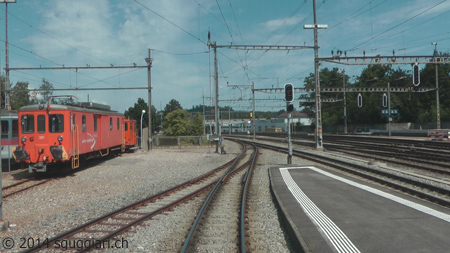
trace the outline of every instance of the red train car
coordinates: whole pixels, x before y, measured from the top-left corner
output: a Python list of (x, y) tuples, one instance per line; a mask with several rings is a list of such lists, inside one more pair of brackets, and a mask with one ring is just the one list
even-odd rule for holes
[(115, 111), (111, 111), (109, 106), (90, 102), (82, 103), (74, 102), (72, 98), (60, 99), (51, 98), (51, 102), (46, 105), (31, 105), (20, 108), (18, 115), (20, 124), (19, 135), (19, 144), (13, 152), (16, 161), (21, 161), (27, 163), (30, 171), (46, 172), (48, 165), (67, 162), (71, 162), (72, 169), (79, 168), (80, 158), (87, 159), (109, 155), (112, 152), (125, 152), (125, 119), (123, 115)]
[(125, 140), (125, 147), (127, 150), (136, 149), (137, 147), (137, 139), (136, 124), (136, 120), (133, 120), (125, 119), (125, 130), (124, 128), (125, 136), (124, 134)]

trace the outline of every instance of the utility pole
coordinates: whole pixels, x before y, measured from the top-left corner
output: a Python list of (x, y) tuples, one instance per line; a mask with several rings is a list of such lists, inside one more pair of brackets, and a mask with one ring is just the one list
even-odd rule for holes
[(253, 109), (252, 111), (253, 129), (253, 140), (256, 140), (256, 127), (255, 110), (255, 95), (254, 86), (254, 82), (252, 82), (252, 101), (253, 107), (252, 105)]
[(145, 59), (146, 63), (147, 63), (148, 71), (148, 113), (149, 117), (148, 122), (148, 142), (147, 140), (148, 146), (148, 150), (152, 150), (152, 127), (151, 120), (152, 116), (151, 109), (151, 84), (151, 73), (152, 61), (151, 54), (151, 50), (149, 47), (148, 52), (148, 58)]
[(208, 47), (213, 47), (214, 53), (214, 74), (215, 94), (215, 131), (219, 140), (216, 143), (216, 153), (219, 153), (219, 146), (221, 146), (222, 145), (221, 140), (221, 133), (219, 124), (219, 104), (218, 106), (219, 98), (219, 93), (218, 89), (219, 89), (218, 80), (218, 76), (217, 55), (217, 49), (216, 42), (211, 42), (210, 39), (210, 33), (208, 33)]
[(348, 133), (347, 122), (347, 118), (346, 101), (346, 90), (345, 74), (345, 70), (344, 68), (342, 73), (343, 75), (343, 88), (344, 88), (343, 92), (344, 108), (344, 134), (346, 134)]
[(391, 108), (390, 91), (390, 82), (387, 83), (388, 91), (388, 136), (391, 137), (391, 123), (392, 119), (391, 114)]
[[(436, 119), (437, 129), (439, 129), (441, 128), (440, 119), (440, 110), (439, 93), (438, 68), (438, 64), (435, 64), (435, 74), (436, 100)], [(437, 48), (437, 42), (434, 42), (431, 44), (435, 46), (434, 54), (433, 55), (435, 59), (438, 55)], [(436, 60), (435, 61), (436, 63)]]
[(8, 10), (8, 2), (10, 3), (14, 3), (17, 1), (13, 0), (1, 0), (3, 1), (0, 1), (5, 3), (5, 70), (6, 74), (5, 87), (6, 91), (5, 102), (5, 109), (7, 110), (11, 110), (10, 99), (10, 94), (9, 90), (10, 86), (9, 61), (9, 52), (8, 31), (8, 20), (7, 16)]
[(315, 134), (316, 144), (316, 149), (322, 152), (323, 148), (322, 122), (321, 113), (320, 89), (319, 67), (318, 46), (318, 29), (325, 29), (328, 27), (325, 25), (318, 25), (317, 23), (316, 6), (316, 2), (317, 1), (313, 0), (314, 25), (304, 25), (304, 29), (314, 29), (314, 53), (315, 75), (315, 100), (316, 98), (315, 104), (316, 130)]
[(204, 90), (202, 87), (202, 94), (203, 110), (203, 135), (206, 135), (206, 126), (205, 119), (206, 121), (205, 116), (205, 109), (204, 94)]
[[(9, 83), (9, 64), (8, 35), (7, 31), (8, 31), (7, 19), (8, 7), (7, 9), (8, 3), (14, 3), (17, 1), (13, 0), (1, 0), (0, 2), (6, 3), (5, 4), (5, 58), (5, 69), (6, 73), (5, 88), (7, 92), (6, 91), (5, 102), (5, 108), (6, 110), (10, 110), (10, 104)], [(3, 201), (2, 194), (0, 191), (0, 231), (2, 230), (6, 230), (7, 228), (7, 224), (8, 223), (3, 220)], [(2, 187), (2, 176), (1, 178), (2, 167), (1, 158), (0, 161), (0, 190)], [(1, 144), (0, 142), (0, 149), (2, 149)], [(0, 85), (0, 95), (1, 93), (1, 87)], [(0, 127), (0, 133), (1, 131), (1, 125)], [(1, 105), (0, 108), (1, 110)]]
[[(221, 134), (219, 130), (219, 118), (218, 113), (219, 109), (218, 102), (219, 104), (218, 81), (217, 52), (217, 48), (239, 49), (240, 50), (261, 50), (265, 51), (270, 50), (281, 50), (285, 51), (303, 49), (311, 49), (314, 47), (304, 46), (286, 46), (264, 45), (217, 45), (217, 43), (211, 41), (211, 35), (208, 31), (208, 42), (207, 44), (209, 48), (212, 47), (214, 51), (214, 78), (216, 90), (215, 99), (216, 97), (215, 104), (215, 109), (216, 131), (218, 131), (218, 136), (220, 141)], [(216, 151), (217, 153), (217, 146)]]

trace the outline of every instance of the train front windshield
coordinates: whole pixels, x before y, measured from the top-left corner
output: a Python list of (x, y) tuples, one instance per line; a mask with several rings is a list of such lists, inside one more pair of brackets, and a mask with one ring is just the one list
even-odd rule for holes
[(60, 133), (64, 132), (64, 115), (60, 114), (49, 114), (49, 132), (52, 133)]

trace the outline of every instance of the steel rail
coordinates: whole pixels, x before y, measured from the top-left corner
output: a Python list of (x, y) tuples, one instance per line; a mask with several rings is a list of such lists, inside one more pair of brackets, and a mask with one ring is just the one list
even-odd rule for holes
[[(325, 159), (321, 156), (311, 154), (297, 150), (294, 150), (294, 156), (300, 157), (311, 161), (341, 170), (373, 181), (399, 190), (419, 197), (438, 204), (442, 206), (450, 207), (450, 200), (443, 199), (413, 188), (405, 186), (380, 178), (380, 176), (385, 177), (408, 184), (421, 187), (427, 190), (437, 192), (443, 195), (450, 196), (450, 190), (445, 189), (432, 185), (385, 172), (383, 171), (375, 170), (359, 165), (337, 159), (329, 158)], [(287, 148), (285, 148), (266, 144), (254, 143), (258, 146), (264, 148), (280, 151), (284, 153), (288, 153)], [(363, 171), (376, 174), (378, 176), (372, 176), (360, 171)]]
[(238, 161), (240, 159), (241, 159), (246, 151), (246, 147), (247, 146), (243, 145), (243, 150), (238, 157), (239, 159), (236, 159), (233, 163), (227, 170), (224, 174), (217, 182), (212, 189), (205, 200), (201, 208), (198, 213), (194, 222), (184, 242), (181, 252), (184, 253), (189, 249), (191, 243), (191, 239), (192, 239), (195, 232), (198, 227), (200, 221), (215, 193), (221, 184), (230, 173), (232, 173)]
[[(398, 151), (391, 149), (391, 153), (385, 151), (387, 149), (383, 146), (383, 151), (371, 151), (373, 155), (368, 154), (364, 154), (362, 150), (343, 146), (337, 147), (333, 146), (343, 142), (333, 140), (328, 143), (324, 143), (324, 148), (328, 150), (336, 151), (359, 156), (370, 159), (377, 159), (386, 162), (403, 166), (413, 167), (417, 169), (429, 171), (435, 173), (450, 175), (450, 170), (446, 169), (430, 168), (425, 167), (417, 163), (424, 163), (424, 159), (431, 159), (430, 155), (427, 157), (422, 159), (412, 158)], [(439, 157), (444, 157), (440, 160), (445, 160), (449, 159), (443, 155), (434, 155), (434, 159), (425, 162), (429, 165), (438, 166), (444, 168), (449, 168), (450, 165), (440, 162), (435, 162), (433, 161), (439, 159)], [(380, 138), (375, 141), (376, 144), (381, 144), (387, 147), (392, 140)], [(374, 144), (362, 144), (356, 140), (352, 140), (351, 144), (358, 147), (372, 145)], [(314, 147), (314, 143), (306, 143), (299, 141), (294, 140), (293, 143), (306, 146)], [(409, 162), (405, 162), (384, 158), (382, 156), (389, 157), (393, 157), (397, 158), (400, 156), (403, 160), (407, 160)], [(276, 139), (262, 138), (258, 138), (259, 140), (263, 140), (275, 142), (278, 141)], [(417, 143), (422, 143), (421, 141), (417, 141)], [(364, 138), (364, 140), (368, 140), (368, 138)], [(433, 153), (433, 150), (428, 151)], [(393, 152), (397, 153), (398, 155), (392, 153)], [(408, 144), (412, 144), (409, 141)], [(378, 156), (375, 158), (374, 155)]]
[[(46, 242), (47, 245), (54, 245), (54, 241), (69, 237), (84, 230), (89, 227), (100, 223), (119, 214), (124, 213), (129, 210), (132, 210), (145, 205), (145, 204), (153, 202), (165, 196), (167, 196), (174, 192), (181, 190), (187, 186), (195, 184), (209, 177), (232, 164), (238, 159), (238, 157), (233, 159), (221, 166), (211, 171), (191, 180), (186, 181), (179, 185), (156, 194), (145, 199), (141, 200), (119, 209), (111, 212), (98, 218), (83, 224), (79, 226), (55, 236)], [(180, 203), (199, 194), (206, 189), (210, 188), (217, 181), (214, 181), (200, 189), (189, 194), (178, 201), (172, 202), (150, 213), (143, 215), (146, 217), (140, 217), (131, 223), (125, 225), (114, 231), (104, 231), (104, 233), (108, 233), (108, 235), (101, 238), (104, 240), (125, 232), (135, 224), (138, 224), (155, 215), (171, 208), (175, 205)], [(44, 249), (41, 244), (22, 252), (37, 252)], [(86, 249), (80, 251), (86, 251)]]
[(252, 178), (252, 174), (256, 163), (256, 161), (258, 154), (258, 148), (255, 144), (248, 142), (244, 142), (253, 146), (255, 151), (252, 155), (250, 167), (247, 174), (246, 173), (244, 188), (242, 192), (241, 204), (240, 219), (240, 247), (241, 253), (245, 253), (246, 251), (245, 230), (245, 210), (249, 185), (250, 182)]
[(16, 187), (17, 187), (23, 184), (33, 181), (32, 179), (28, 179), (28, 180), (12, 185), (6, 187), (2, 189), (2, 198), (6, 198), (16, 194), (27, 190), (46, 183), (52, 180), (49, 179), (32, 185), (7, 194), (3, 194), (3, 191)]

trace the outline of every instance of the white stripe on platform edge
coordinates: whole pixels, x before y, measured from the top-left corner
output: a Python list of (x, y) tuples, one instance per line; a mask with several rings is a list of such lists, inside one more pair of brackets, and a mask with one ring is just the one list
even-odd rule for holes
[[(330, 219), (309, 199), (295, 182), (288, 171), (288, 169), (294, 169), (292, 168), (280, 168), (280, 173), (288, 188), (296, 199), (302, 208), (305, 212), (316, 225), (323, 231), (327, 238), (335, 248), (339, 252), (360, 252), (356, 247), (331, 219)], [(302, 167), (305, 168), (313, 168), (311, 167)]]
[[(361, 189), (391, 200), (414, 209), (445, 221), (450, 223), (450, 215), (443, 213), (433, 209), (413, 202), (393, 195), (373, 188), (368, 186), (357, 183), (352, 181), (332, 174), (311, 166), (307, 166), (305, 167), (301, 167), (279, 168), (283, 178), (285, 182), (289, 189), (295, 197), (302, 207), (302, 208), (315, 223), (319, 224), (307, 210), (302, 203), (304, 203), (312, 206), (312, 210), (316, 208), (315, 212), (319, 212), (328, 219), (330, 219), (321, 212), (321, 211), (303, 192), (295, 182), (290, 175), (288, 171), (290, 169), (310, 169), (324, 175)], [(328, 237), (328, 235), (323, 228), (319, 226), (325, 233), (330, 241), (334, 244), (332, 239)], [(345, 237), (347, 241), (349, 239), (340, 231)], [(295, 195), (294, 191), (300, 193)], [(301, 202), (303, 198), (305, 202)], [(333, 226), (337, 227), (333, 222)]]

